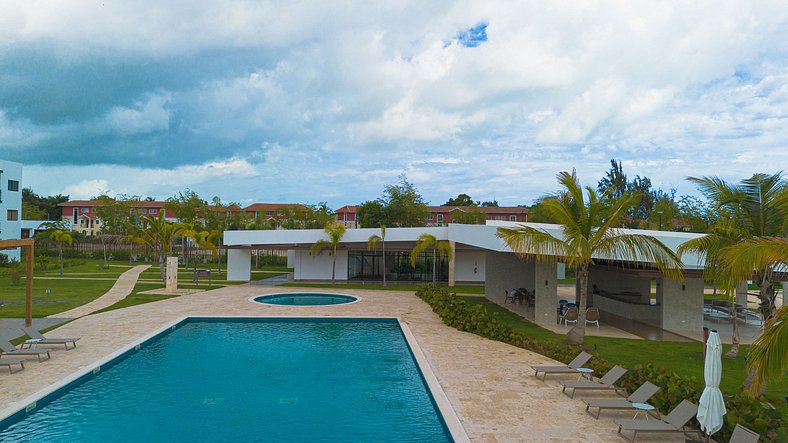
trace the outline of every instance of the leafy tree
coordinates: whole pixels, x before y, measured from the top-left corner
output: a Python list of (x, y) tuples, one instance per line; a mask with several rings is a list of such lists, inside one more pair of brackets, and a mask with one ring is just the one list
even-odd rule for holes
[(381, 234), (379, 236), (375, 234), (371, 235), (368, 239), (368, 250), (372, 251), (377, 249), (377, 245), (380, 244), (382, 248), (382, 252), (383, 280), (383, 286), (386, 286), (386, 260), (385, 243), (386, 229), (385, 225), (381, 225), (380, 230)]
[(332, 265), (332, 285), (335, 285), (336, 257), (338, 248), (342, 238), (347, 230), (344, 225), (335, 220), (325, 226), (324, 231), (329, 239), (321, 239), (314, 243), (311, 249), (312, 254), (316, 255), (325, 249), (329, 249), (331, 252), (333, 260)]
[[(727, 277), (720, 274), (718, 267), (721, 252), (725, 248), (757, 239), (786, 236), (786, 220), (788, 220), (788, 185), (782, 177), (782, 172), (771, 175), (758, 173), (738, 184), (730, 184), (717, 177), (689, 178), (712, 203), (712, 207), (721, 214), (721, 220), (712, 227), (708, 235), (685, 242), (679, 248), (679, 253), (696, 252), (704, 259), (708, 277), (717, 279)], [(753, 283), (758, 286), (761, 312), (765, 319), (771, 318), (775, 309), (775, 280), (771, 267), (763, 266), (751, 269)], [(735, 284), (742, 280), (733, 279)]]
[(659, 230), (668, 229), (666, 230), (671, 230), (673, 226), (672, 221), (680, 218), (680, 212), (678, 207), (674, 200), (665, 197), (661, 197), (656, 201), (648, 218), (650, 221), (650, 227)]
[(383, 202), (379, 199), (377, 200), (367, 201), (362, 203), (358, 208), (357, 214), (359, 226), (363, 228), (370, 228), (380, 226), (385, 224), (385, 210)]
[(670, 278), (683, 279), (680, 259), (666, 246), (657, 239), (649, 235), (623, 233), (618, 227), (626, 216), (626, 212), (637, 203), (638, 196), (626, 194), (618, 198), (600, 199), (594, 188), (588, 187), (584, 191), (574, 172), (558, 173), (558, 181), (564, 188), (561, 195), (541, 200), (545, 211), (562, 226), (563, 236), (558, 238), (543, 230), (523, 225), (515, 228), (499, 228), (497, 234), (514, 252), (523, 257), (532, 255), (537, 262), (555, 263), (559, 260), (576, 269), (579, 288), (579, 316), (577, 324), (567, 333), (566, 341), (570, 344), (582, 344), (585, 334), (585, 321), (589, 267), (595, 263), (593, 256), (614, 256), (626, 261), (646, 261), (655, 263), (658, 268)]
[(430, 248), (432, 251), (432, 275), (433, 279), (432, 284), (436, 285), (437, 268), (436, 266), (438, 257), (447, 257), (450, 261), (452, 254), (450, 242), (444, 240), (440, 241), (434, 236), (430, 234), (424, 233), (419, 236), (415, 246), (411, 252), (410, 257), (411, 264), (414, 268), (417, 263), (419, 255)]
[(155, 251), (159, 258), (160, 274), (162, 281), (166, 281), (165, 264), (165, 256), (171, 251), (174, 238), (180, 235), (183, 229), (183, 225), (171, 223), (165, 220), (163, 211), (160, 211), (155, 218), (151, 215), (145, 215), (141, 217), (139, 225), (130, 225), (130, 234), (141, 244), (143, 244)]
[(402, 174), (399, 178), (399, 183), (394, 185), (386, 185), (383, 196), (373, 201), (368, 201), (361, 204), (358, 211), (360, 226), (365, 227), (376, 227), (382, 225), (401, 227), (416, 227), (425, 225), (424, 217), (428, 214), (424, 200), (414, 185), (407, 181), (406, 175)]
[(712, 209), (709, 204), (697, 197), (688, 195), (682, 195), (676, 203), (679, 211), (679, 218), (689, 225), (689, 230), (692, 232), (704, 233), (708, 231), (712, 225), (716, 223), (719, 219), (717, 212)]
[(619, 160), (617, 163), (615, 159), (610, 159), (611, 168), (602, 179), (598, 182), (597, 191), (601, 194), (608, 197), (619, 198), (624, 196), (629, 190), (629, 183), (626, 175), (623, 171), (622, 163)]
[(475, 210), (465, 212), (457, 210), (452, 212), (452, 218), (453, 222), (461, 224), (477, 224), (484, 225), (487, 219), (487, 215), (481, 211)]
[(443, 206), (478, 206), (469, 195), (462, 193), (457, 196), (456, 198), (452, 198), (447, 201)]
[(127, 235), (129, 231), (129, 225), (135, 221), (138, 210), (135, 206), (139, 201), (139, 197), (135, 196), (127, 196), (123, 195), (118, 198), (113, 198), (106, 195), (101, 195), (93, 199), (96, 201), (95, 207), (97, 217), (101, 220), (101, 233), (111, 235)]
[(479, 206), (486, 207), (498, 207), (499, 205), (497, 201), (498, 200), (492, 200), (490, 201), (486, 201), (482, 202)]
[(60, 215), (62, 212), (58, 204), (69, 201), (69, 196), (60, 194), (53, 196), (40, 196), (33, 192), (31, 188), (22, 188), (23, 214), (24, 212), (24, 205), (26, 202), (30, 209), (37, 208), (46, 214), (45, 219), (48, 220), (60, 220)]
[(73, 242), (73, 237), (70, 231), (66, 230), (56, 229), (49, 232), (49, 239), (53, 241), (57, 245), (58, 251), (60, 272), (60, 276), (63, 277), (64, 273), (63, 246), (67, 245), (71, 245)]
[(23, 220), (47, 220), (47, 215), (45, 211), (39, 207), (34, 205), (27, 201), (23, 201), (21, 209), (22, 214), (21, 215)]
[(188, 189), (183, 192), (180, 192), (176, 195), (166, 200), (165, 208), (173, 212), (180, 222), (189, 223), (194, 223), (198, 221), (198, 215), (203, 212), (207, 203), (200, 198), (198, 194)]

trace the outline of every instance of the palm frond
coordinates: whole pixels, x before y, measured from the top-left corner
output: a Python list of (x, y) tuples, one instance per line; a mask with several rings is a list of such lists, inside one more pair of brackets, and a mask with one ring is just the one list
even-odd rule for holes
[(682, 263), (679, 257), (669, 248), (653, 236), (638, 234), (624, 234), (615, 229), (609, 231), (595, 246), (596, 253), (612, 259), (637, 262), (647, 262), (654, 263), (663, 274), (672, 279), (683, 280)]
[(332, 243), (329, 241), (323, 239), (319, 239), (313, 244), (311, 248), (311, 252), (313, 255), (317, 255), (325, 249), (329, 249), (332, 247)]
[(766, 237), (749, 239), (723, 248), (719, 251), (718, 258), (720, 264), (721, 272), (728, 274), (737, 282), (751, 279), (754, 271), (762, 271), (767, 274), (771, 268), (782, 265), (788, 265), (788, 238), (780, 237)]
[(562, 258), (566, 259), (568, 264), (572, 265), (572, 257), (567, 254), (568, 246), (566, 242), (553, 236), (547, 232), (523, 225), (512, 228), (498, 228), (496, 235), (504, 241), (510, 249), (522, 257), (528, 255), (534, 255), (536, 261), (552, 263), (556, 262)]
[(377, 249), (377, 244), (383, 240), (380, 236), (373, 234), (368, 238), (367, 249), (367, 250), (372, 251)]
[(759, 392), (768, 380), (776, 380), (784, 376), (788, 368), (788, 305), (784, 305), (765, 323), (761, 336), (753, 342), (749, 349), (747, 360), (747, 367), (754, 375), (750, 389), (755, 393)]
[(410, 254), (410, 261), (412, 266), (415, 267), (418, 261), (418, 256), (423, 252), (430, 248), (437, 247), (438, 243), (439, 243), (436, 237), (430, 234), (422, 233), (418, 238), (415, 246)]

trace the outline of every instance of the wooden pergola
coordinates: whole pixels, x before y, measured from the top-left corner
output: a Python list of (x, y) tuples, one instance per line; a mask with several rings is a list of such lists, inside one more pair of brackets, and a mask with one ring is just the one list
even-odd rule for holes
[(26, 239), (14, 240), (0, 240), (0, 250), (3, 250), (19, 248), (27, 248), (26, 261), (26, 299), (25, 322), (26, 327), (32, 325), (32, 290), (33, 282), (34, 260), (34, 255), (35, 241), (31, 238)]

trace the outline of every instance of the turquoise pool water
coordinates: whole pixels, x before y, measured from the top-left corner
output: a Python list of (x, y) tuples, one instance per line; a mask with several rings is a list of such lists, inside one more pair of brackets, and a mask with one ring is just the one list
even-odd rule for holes
[(325, 293), (288, 293), (286, 294), (277, 294), (260, 296), (253, 299), (257, 302), (267, 304), (293, 306), (319, 306), (350, 303), (359, 300), (355, 297), (344, 295)]
[(271, 319), (266, 321), (190, 321), (44, 406), (22, 420), (0, 431), (0, 441), (52, 442), (57, 441), (105, 442), (222, 441), (425, 442), (451, 441), (396, 321)]

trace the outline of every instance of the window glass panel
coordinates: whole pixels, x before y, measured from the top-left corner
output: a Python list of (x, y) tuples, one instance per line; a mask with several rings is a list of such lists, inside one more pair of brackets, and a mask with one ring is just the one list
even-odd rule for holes
[(8, 190), (11, 191), (19, 191), (19, 181), (15, 180), (8, 180)]
[(18, 210), (8, 210), (7, 213), (7, 220), (10, 221), (17, 221), (18, 219)]

